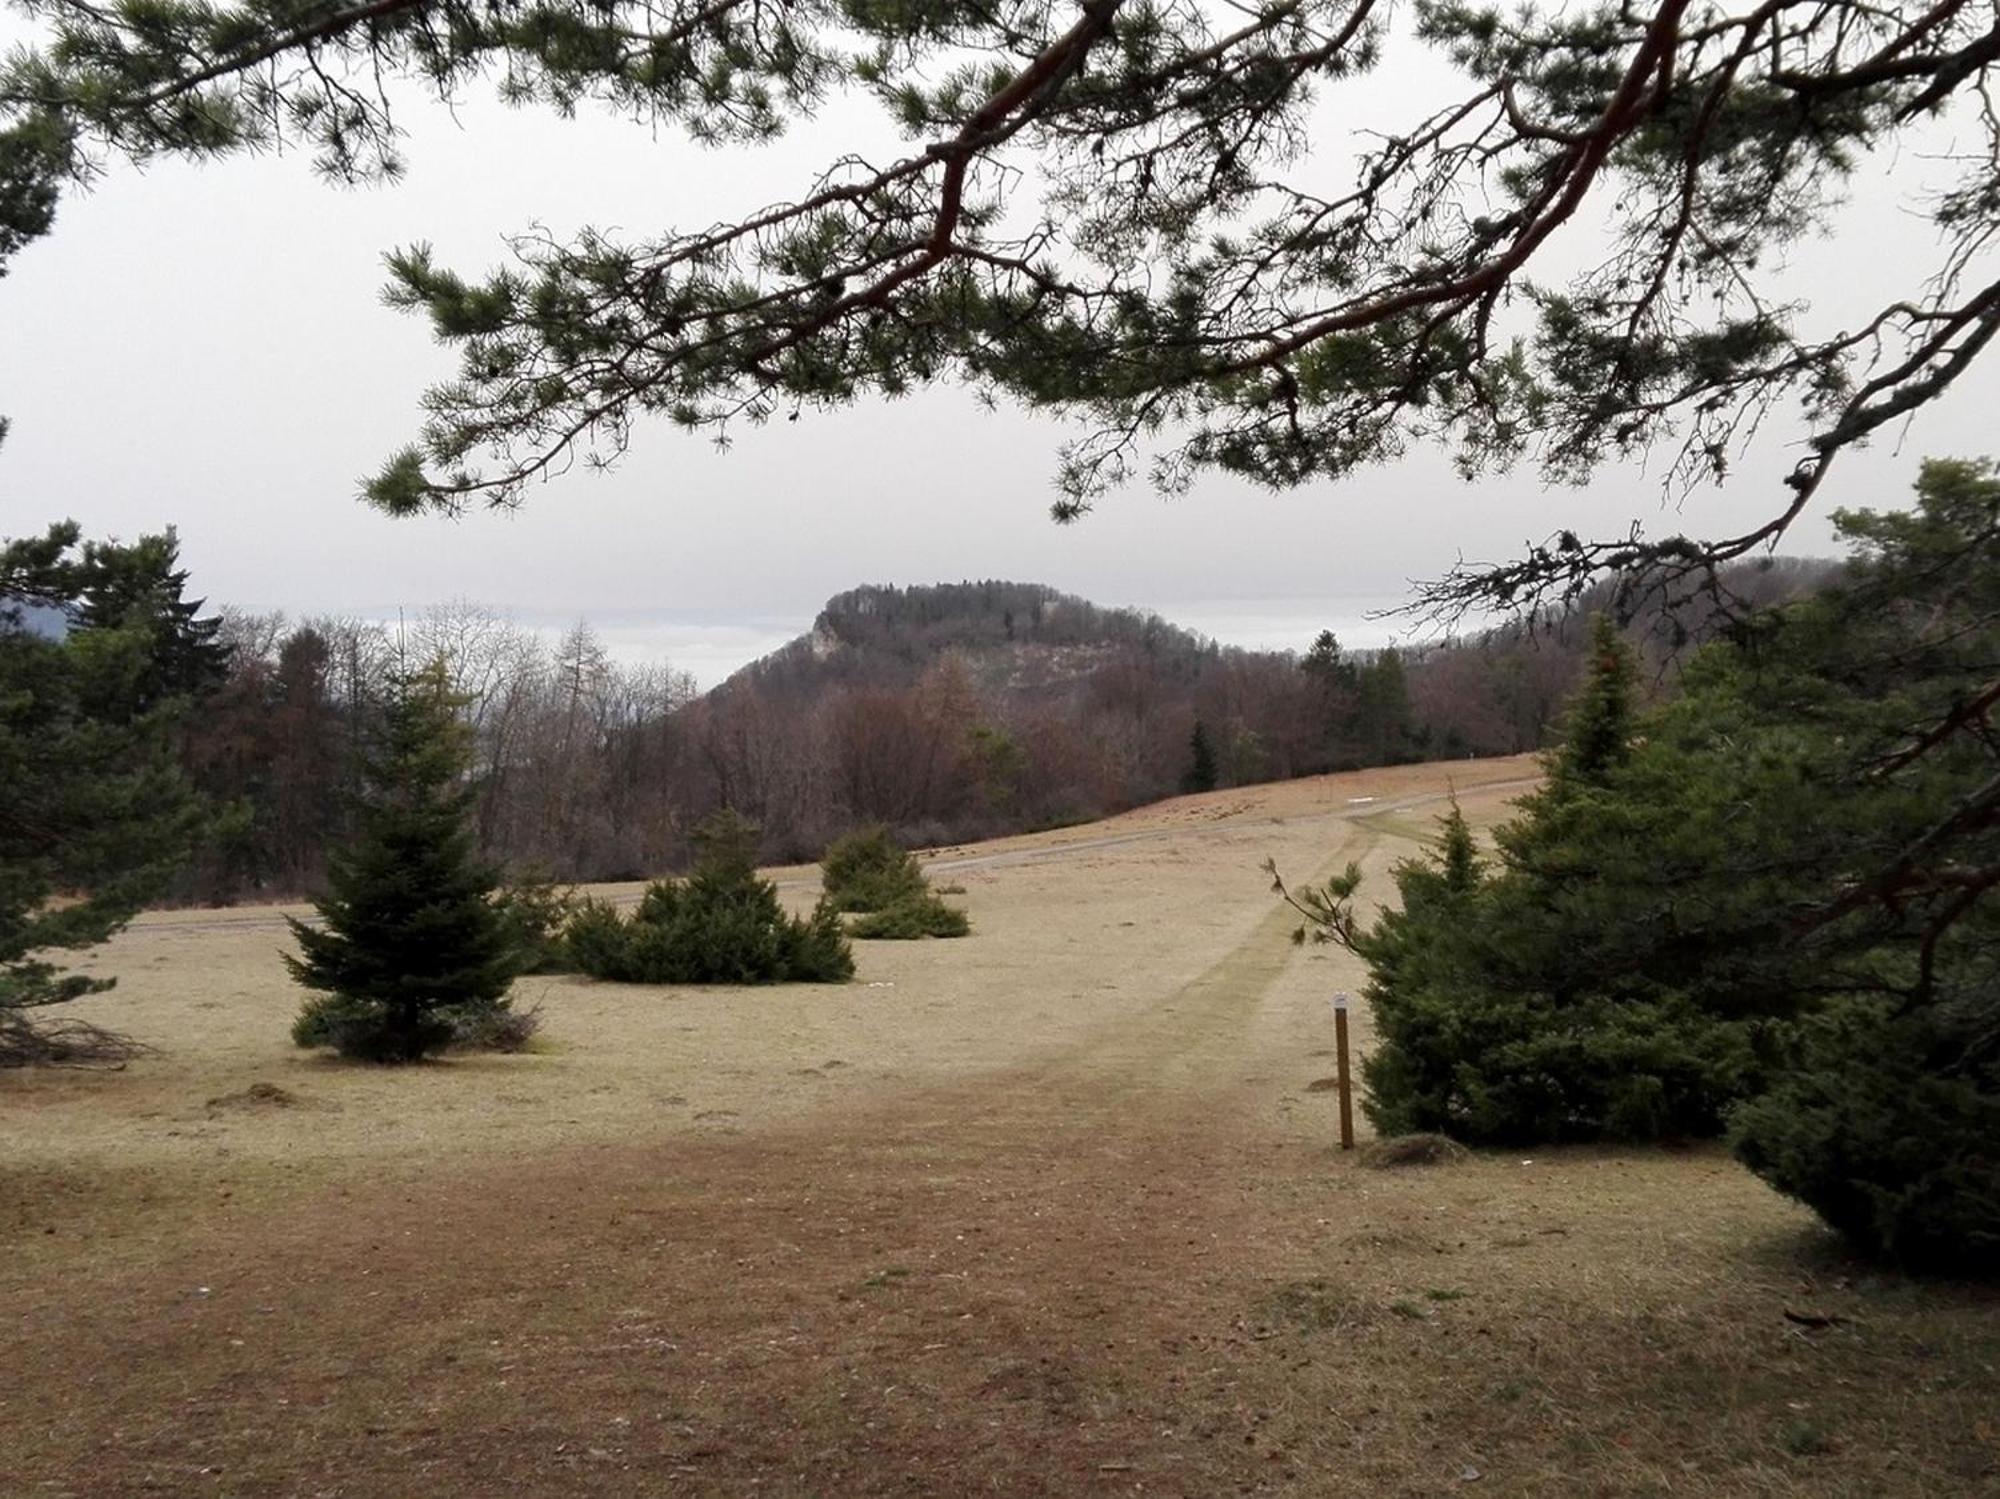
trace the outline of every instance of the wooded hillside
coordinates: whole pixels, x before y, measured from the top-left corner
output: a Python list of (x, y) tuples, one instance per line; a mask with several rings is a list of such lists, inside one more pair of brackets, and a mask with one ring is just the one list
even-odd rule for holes
[[(724, 805), (761, 823), (766, 859), (807, 859), (856, 823), (885, 822), (912, 844), (954, 841), (1092, 818), (1178, 792), (1409, 760), (1512, 753), (1540, 746), (1574, 678), (1583, 633), (1573, 620), (1400, 650), (1351, 652), (1326, 633), (1303, 655), (1227, 648), (1146, 612), (1102, 607), (1041, 585), (989, 580), (916, 587), (859, 587), (830, 599), (808, 632), (702, 695), (684, 672), (615, 661), (585, 625), (553, 645), (496, 612), (464, 603), (429, 610), (395, 633), (373, 622), (227, 614), (230, 676), (195, 714), (186, 753), (197, 782), (213, 796), (248, 807), (243, 832), (188, 879), (182, 896), (206, 901), (309, 890), (320, 880), (319, 851), (345, 829), (353, 752), (378, 712), (396, 662), (443, 656), (474, 728), (478, 826), (485, 852), (514, 866), (572, 879), (638, 878), (685, 865), (688, 829)], [(1632, 634), (1653, 653), (1652, 690), (1671, 685), (1670, 647), (1716, 628), (1712, 605), (1636, 619)], [(1765, 602), (1811, 584), (1825, 566), (1781, 562), (1737, 575), (1737, 592)]]

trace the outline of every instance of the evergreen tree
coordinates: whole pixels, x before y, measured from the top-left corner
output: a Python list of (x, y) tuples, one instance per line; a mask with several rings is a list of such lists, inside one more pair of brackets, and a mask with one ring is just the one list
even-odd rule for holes
[(1603, 786), (1615, 770), (1627, 762), (1634, 733), (1636, 668), (1631, 650), (1608, 614), (1599, 612), (1591, 620), (1591, 640), (1584, 681), (1571, 704), (1562, 727), (1560, 747), (1549, 769), (1552, 784), (1560, 795), (1581, 787)]
[(1328, 691), (1351, 690), (1354, 684), (1355, 667), (1351, 661), (1343, 657), (1337, 638), (1331, 631), (1322, 630), (1300, 663), (1301, 670)]
[(1196, 719), (1189, 743), (1189, 766), (1182, 779), (1181, 788), (1184, 793), (1200, 793), (1214, 790), (1218, 784), (1219, 774), (1216, 756), (1203, 721)]
[(188, 702), (162, 693), (192, 615), (181, 613), (177, 582), (113, 610), (92, 589), (106, 571), (121, 573), (163, 540), (149, 537), (129, 549), (97, 544), (78, 554), (79, 528), (65, 522), (43, 536), (0, 545), (0, 1065), (114, 1058), (130, 1045), (95, 1026), (40, 1016), (43, 1008), (112, 987), (113, 981), (62, 972), (48, 955), (102, 943), (166, 887), (211, 823), (177, 766), (177, 735)]
[(1542, 883), (1533, 899), (1546, 906), (1560, 886), (1598, 879), (1603, 873), (1585, 847), (1596, 847), (1590, 833), (1601, 821), (1626, 811), (1609, 792), (1617, 773), (1629, 763), (1635, 732), (1636, 669), (1631, 650), (1607, 614), (1599, 613), (1590, 620), (1591, 641), (1583, 676), (1562, 715), (1557, 743), (1541, 757), (1545, 784), (1517, 802), (1522, 814), (1501, 829), (1498, 838), (1512, 868), (1534, 871)]
[(1776, 1084), (1734, 1119), (1737, 1154), (1774, 1186), (1804, 1201), (1861, 1249), (1913, 1269), (2000, 1276), (2000, 858), (2000, 742), (1992, 723), (2000, 695), (2000, 478), (1993, 463), (1933, 462), (1925, 464), (1912, 511), (1839, 513), (1836, 523), (1858, 552), (1843, 585), (1767, 619), (1742, 645), (1731, 733), (1798, 761), (1808, 794), (1788, 806), (1748, 800), (1747, 856), (1719, 866), (1712, 878), (1727, 883), (1749, 859), (1785, 862), (1798, 888), (1767, 948), (1783, 982), (1834, 996), (1803, 1029)]
[[(1706, 881), (1719, 830), (1711, 800), (1682, 762), (1649, 761), (1650, 781), (1631, 778), (1631, 663), (1616, 635), (1600, 622), (1592, 669), (1565, 718), (1565, 738), (1546, 756), (1547, 784), (1520, 802), (1521, 815), (1499, 830), (1500, 868), (1486, 875), (1457, 809), (1445, 823), (1442, 860), (1402, 865), (1393, 873), (1403, 903), (1364, 927), (1353, 915), (1357, 870), (1302, 904), (1316, 934), (1346, 946), (1367, 961), (1378, 1045), (1364, 1064), (1367, 1112), (1384, 1133), (1437, 1130), (1471, 1142), (1504, 1144), (1713, 1135), (1759, 1079), (1760, 1042), (1771, 1008), (1747, 1000), (1735, 975), (1707, 963), (1721, 937), (1686, 938), (1686, 885)], [(1745, 878), (1726, 892), (1734, 910), (1765, 924), (1770, 882)]]
[(1391, 646), (1380, 651), (1356, 674), (1355, 721), (1354, 733), (1364, 763), (1372, 765), (1396, 764), (1409, 759), (1411, 752), (1411, 712), (1406, 675), (1401, 653)]
[(180, 544), (171, 527), (162, 535), (142, 537), (131, 545), (86, 543), (83, 561), (83, 591), (78, 612), (79, 623), (87, 627), (144, 629), (152, 635), (151, 666), (136, 690), (141, 706), (173, 697), (196, 700), (213, 694), (228, 677), (230, 650), (220, 639), (221, 617), (200, 615), (205, 601), (183, 598), (189, 573), (178, 565)]
[(969, 935), (970, 920), (962, 910), (948, 906), (931, 887), (916, 857), (896, 843), (887, 826), (877, 825), (847, 835), (830, 844), (822, 860), (823, 904), (833, 911), (860, 913), (848, 929), (849, 936), (865, 940), (912, 940), (927, 937), (951, 938)]
[(1358, 737), (1359, 667), (1353, 659), (1344, 655), (1334, 633), (1322, 630), (1300, 663), (1301, 670), (1312, 684), (1323, 769), (1336, 770), (1355, 767), (1363, 759)]
[(327, 894), (315, 903), (323, 926), (289, 921), (301, 953), (284, 957), (295, 980), (324, 997), (308, 1000), (293, 1033), (302, 1045), (332, 1045), (345, 1055), (386, 1062), (412, 1062), (449, 1045), (457, 1024), (501, 1010), (523, 959), (507, 917), (495, 903), (496, 877), (476, 856), (471, 821), (468, 735), (443, 662), (397, 676), (378, 747), (366, 758), (355, 840), (330, 858)]
[(821, 861), (824, 898), (835, 910), (845, 913), (875, 913), (928, 892), (928, 882), (916, 857), (897, 843), (887, 825), (877, 824), (846, 834), (829, 845)]
[(1433, 1128), (1492, 1143), (1713, 1133), (1729, 1121), (1739, 1155), (1775, 1186), (1809, 1204), (1860, 1249), (1913, 1268), (2000, 1274), (2000, 909), (2000, 743), (1991, 730), (2000, 695), (2000, 476), (1989, 464), (1927, 463), (1913, 511), (1838, 516), (1857, 553), (1837, 587), (1749, 620), (1691, 662), (1676, 700), (1634, 718), (1626, 664), (1601, 647), (1549, 762), (1550, 782), (1499, 835), (1499, 868), (1472, 886), (1426, 865), (1396, 871), (1404, 905), (1364, 929), (1351, 912), (1358, 872), (1297, 900), (1319, 934), (1367, 957), (1380, 1045), (1365, 1065), (1371, 1112), (1383, 1129)]

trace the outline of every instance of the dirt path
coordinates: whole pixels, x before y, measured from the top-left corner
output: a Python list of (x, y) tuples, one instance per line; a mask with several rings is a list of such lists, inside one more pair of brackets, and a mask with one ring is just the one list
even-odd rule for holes
[[(0, 1495), (404, 1496), (758, 1494), (1926, 1494), (1975, 1491), (1994, 1474), (1988, 1420), (2000, 1307), (1939, 1293), (1882, 1299), (1825, 1269), (1801, 1217), (1716, 1153), (1485, 1158), (1435, 1172), (1373, 1173), (1329, 1149), (1325, 995), (1360, 977), (1338, 954), (1296, 950), (1255, 866), (1268, 853), (1298, 877), (1361, 861), (1372, 890), (1411, 845), (1394, 815), (1443, 794), (1413, 770), (1178, 803), (1105, 829), (953, 856), (978, 928), (967, 942), (869, 947), (859, 984), (835, 991), (653, 991), (550, 985), (551, 1052), (388, 1075), (288, 1055), (266, 928), (146, 925), (110, 956), (131, 974), (123, 1012), (171, 1051), (118, 1077), (36, 1079), (1, 1096), (0, 1225)], [(1461, 796), (1475, 822), (1491, 822), (1521, 774), (1503, 765)], [(1782, 1312), (1801, 1298), (1857, 1328), (1806, 1342)], [(1838, 1439), (1812, 1465), (1782, 1444), (1804, 1410)], [(251, 1080), (276, 1080), (296, 1101), (270, 1110), (231, 1102)]]

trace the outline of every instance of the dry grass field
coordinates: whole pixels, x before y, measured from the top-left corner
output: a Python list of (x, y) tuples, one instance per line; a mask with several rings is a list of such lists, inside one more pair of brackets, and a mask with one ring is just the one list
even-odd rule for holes
[[(1378, 895), (1452, 781), (1475, 824), (1491, 824), (1534, 771), (1520, 760), (1399, 769), (1187, 798), (1101, 824), (936, 854), (934, 879), (964, 886), (975, 934), (964, 942), (862, 945), (858, 981), (842, 988), (672, 991), (531, 978), (519, 992), (545, 1016), (539, 1050), (386, 1072), (296, 1053), (275, 910), (149, 915), (100, 955), (120, 987), (77, 1008), (158, 1048), (122, 1071), (0, 1074), (0, 1495), (22, 1496), (962, 1495), (2000, 1495), (2000, 1296), (1962, 1286), (1905, 1284), (1845, 1261), (1805, 1215), (1713, 1150), (1540, 1152), (1386, 1170), (1334, 1149), (1328, 994), (1360, 978), (1341, 954), (1294, 949), (1258, 864), (1269, 854), (1295, 879), (1361, 860)], [(804, 904), (811, 870), (778, 872)]]

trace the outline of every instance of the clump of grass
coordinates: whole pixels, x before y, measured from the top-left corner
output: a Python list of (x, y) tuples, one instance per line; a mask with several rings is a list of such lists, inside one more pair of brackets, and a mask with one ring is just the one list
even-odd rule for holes
[(1822, 1426), (1810, 1420), (1801, 1419), (1788, 1423), (1780, 1432), (1779, 1443), (1786, 1452), (1797, 1457), (1819, 1456), (1830, 1452), (1836, 1447), (1833, 1438)]
[(1409, 1320), (1420, 1321), (1427, 1321), (1430, 1315), (1422, 1304), (1406, 1298), (1393, 1301), (1389, 1304), (1389, 1310), (1394, 1314)]
[(1258, 1302), (1256, 1310), (1260, 1319), (1271, 1324), (1286, 1324), (1308, 1331), (1324, 1331), (1350, 1325), (1360, 1317), (1359, 1303), (1347, 1288), (1324, 1279), (1313, 1278), (1282, 1283)]
[(206, 1106), (210, 1111), (244, 1109), (285, 1108), (296, 1106), (299, 1102), (297, 1095), (278, 1085), (260, 1080), (241, 1091), (208, 1099)]
[(541, 1007), (536, 1005), (524, 1010), (503, 1004), (468, 1009), (453, 1016), (451, 1047), (459, 1049), (510, 1053), (519, 1053), (530, 1049), (542, 1023)]
[(1450, 1165), (1466, 1159), (1470, 1153), (1465, 1147), (1443, 1135), (1432, 1133), (1412, 1133), (1381, 1138), (1364, 1144), (1358, 1154), (1362, 1164), (1377, 1169), (1390, 1169), (1415, 1166)]

